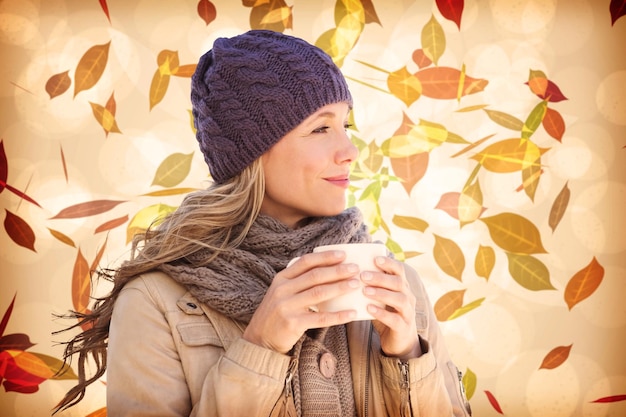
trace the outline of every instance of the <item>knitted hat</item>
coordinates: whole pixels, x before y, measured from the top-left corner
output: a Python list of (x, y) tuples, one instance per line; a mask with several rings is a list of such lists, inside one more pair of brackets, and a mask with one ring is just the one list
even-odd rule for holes
[(323, 106), (339, 102), (345, 102), (352, 106), (352, 99), (346, 82), (339, 69), (325, 52), (301, 39), (276, 32), (264, 30), (253, 30), (231, 38), (218, 38), (214, 43), (213, 48), (201, 57), (191, 81), (191, 98), (198, 142), (213, 179), (218, 183), (222, 183), (235, 176), (309, 116)]

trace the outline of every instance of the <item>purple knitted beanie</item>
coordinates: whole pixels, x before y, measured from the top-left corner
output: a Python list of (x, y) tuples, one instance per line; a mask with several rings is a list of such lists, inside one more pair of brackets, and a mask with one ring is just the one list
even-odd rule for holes
[(197, 139), (212, 176), (217, 183), (222, 183), (235, 176), (309, 116), (323, 106), (339, 102), (345, 102), (352, 106), (352, 99), (346, 82), (339, 69), (325, 52), (301, 39), (280, 33), (264, 30), (253, 30), (231, 38), (218, 38), (214, 43), (213, 48), (201, 57), (191, 81), (191, 97)]

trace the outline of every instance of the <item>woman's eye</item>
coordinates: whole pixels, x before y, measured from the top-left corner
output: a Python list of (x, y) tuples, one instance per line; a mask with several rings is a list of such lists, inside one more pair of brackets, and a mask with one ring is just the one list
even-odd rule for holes
[(327, 126), (323, 126), (318, 128), (314, 130), (313, 129), (313, 133), (324, 133), (330, 128)]
[(347, 123), (344, 125), (344, 129), (347, 130), (353, 127), (353, 124)]

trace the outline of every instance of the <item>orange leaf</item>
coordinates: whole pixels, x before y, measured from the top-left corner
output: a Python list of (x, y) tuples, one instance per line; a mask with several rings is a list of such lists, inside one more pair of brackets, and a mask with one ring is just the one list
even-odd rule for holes
[(191, 77), (194, 73), (197, 66), (196, 64), (188, 64), (186, 65), (182, 65), (177, 68), (173, 73), (172, 75), (174, 75), (180, 77), (187, 77), (187, 78)]
[(445, 212), (452, 217), (457, 220), (459, 219), (458, 212), (460, 193), (458, 192), (448, 192), (443, 194), (442, 194), (439, 201), (435, 207), (437, 209), (439, 209)]
[(419, 48), (420, 49), (417, 49), (413, 52), (412, 57), (413, 61), (417, 64), (420, 69), (423, 68), (430, 66), (432, 64), (432, 60), (425, 54), (423, 49)]
[(106, 66), (108, 59), (109, 48), (111, 41), (102, 45), (96, 45), (90, 48), (81, 58), (76, 68), (74, 78), (75, 82), (74, 97), (80, 92), (89, 89), (95, 85), (102, 75)]
[(66, 92), (69, 88), (71, 84), (71, 80), (68, 74), (70, 70), (51, 76), (46, 83), (45, 88), (51, 99), (56, 97)]
[(29, 352), (21, 351), (16, 351), (8, 350), (18, 367), (31, 375), (35, 376), (42, 379), (49, 379), (55, 374), (44, 361), (36, 355)]
[(388, 74), (387, 83), (390, 92), (396, 97), (405, 103), (406, 106), (409, 106), (417, 100), (418, 100), (422, 93), (422, 87), (419, 79), (408, 71), (406, 67), (403, 67), (396, 71)]
[(62, 145), (60, 145), (60, 153), (63, 169), (66, 182), (68, 182), (68, 175), (67, 166), (63, 150)]
[(80, 249), (79, 248), (74, 265), (72, 277), (72, 300), (75, 311), (79, 312), (86, 312), (89, 302), (91, 287), (91, 278), (89, 266)]
[(553, 369), (559, 366), (568, 359), (571, 349), (573, 345), (567, 346), (559, 346), (555, 348), (548, 353), (543, 360), (541, 365), (538, 369)]
[(544, 128), (549, 135), (560, 142), (561, 141), (565, 131), (565, 124), (561, 114), (557, 111), (548, 107), (545, 115), (542, 122)]
[(595, 257), (593, 257), (592, 261), (584, 268), (576, 273), (569, 281), (565, 289), (564, 298), (570, 310), (578, 303), (592, 295), (597, 289), (602, 281), (604, 276), (604, 268), (597, 261)]
[(469, 76), (457, 69), (448, 67), (429, 67), (416, 72), (415, 76), (421, 84), (422, 88), (422, 95), (432, 98), (443, 99), (456, 99), (471, 94), (483, 91), (489, 82), (484, 79), (476, 79)]
[(75, 247), (75, 244), (73, 240), (62, 232), (49, 228), (48, 229), (51, 235), (61, 242), (69, 246), (74, 247)]
[(36, 252), (34, 245), (36, 238), (32, 228), (27, 223), (27, 222), (17, 215), (12, 213), (5, 208), (6, 214), (4, 222), (4, 228), (11, 239), (18, 245)]
[(205, 21), (206, 25), (210, 24), (216, 17), (216, 9), (212, 2), (208, 0), (201, 0), (198, 2), (197, 9), (198, 15)]
[(451, 291), (445, 294), (436, 301), (433, 307), (436, 316), (438, 320), (442, 322), (448, 320), (458, 309), (462, 307), (464, 294), (466, 290), (454, 290), (456, 291)]
[(121, 217), (108, 221), (97, 227), (94, 233), (95, 234), (105, 231), (107, 231), (117, 227), (123, 224), (128, 221), (128, 215), (124, 215), (126, 216)]
[(105, 407), (103, 407), (91, 413), (90, 413), (85, 417), (107, 417), (107, 408)]
[(106, 200), (96, 200), (88, 202), (81, 203), (70, 206), (62, 210), (50, 219), (65, 219), (86, 217), (103, 213), (112, 209), (118, 205), (126, 201)]
[(105, 109), (109, 111), (112, 115), (115, 115), (116, 113), (116, 102), (114, 97), (114, 93), (113, 91), (110, 97), (105, 106)]
[(425, 173), (428, 166), (429, 156), (429, 152), (421, 152), (416, 154), (405, 156), (407, 157), (390, 158), (391, 166), (395, 174), (402, 179), (402, 186), (409, 195), (414, 185), (421, 180)]
[(434, 234), (435, 242), (433, 253), (434, 258), (437, 264), (444, 272), (462, 282), (462, 276), (465, 266), (465, 260), (463, 252), (457, 244), (452, 240)]
[(97, 269), (98, 265), (100, 262), (105, 251), (105, 250), (107, 244), (108, 238), (107, 238), (102, 246), (99, 250), (94, 260), (91, 265), (90, 270), (90, 271), (94, 271)]

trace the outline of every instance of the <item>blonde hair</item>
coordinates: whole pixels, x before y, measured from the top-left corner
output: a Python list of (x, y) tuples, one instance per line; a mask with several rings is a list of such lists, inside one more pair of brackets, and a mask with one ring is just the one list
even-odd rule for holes
[[(107, 363), (106, 351), (111, 317), (115, 301), (124, 285), (139, 275), (152, 270), (163, 264), (184, 259), (202, 249), (209, 248), (213, 254), (202, 263), (207, 265), (221, 253), (240, 245), (260, 212), (265, 190), (265, 184), (261, 161), (257, 159), (234, 178), (222, 184), (213, 183), (208, 189), (188, 194), (177, 209), (144, 233), (136, 235), (133, 241), (133, 256), (116, 270), (100, 270), (96, 272), (97, 276), (113, 281), (113, 288), (108, 295), (97, 300), (91, 312), (73, 312), (63, 317), (77, 319), (77, 323), (64, 331), (79, 327), (84, 330), (65, 344), (64, 360), (69, 363), (76, 354), (78, 358), (78, 382), (55, 407), (55, 413), (75, 405), (84, 398), (86, 387), (104, 375)], [(95, 372), (88, 377), (84, 367), (90, 359), (96, 366)]]

